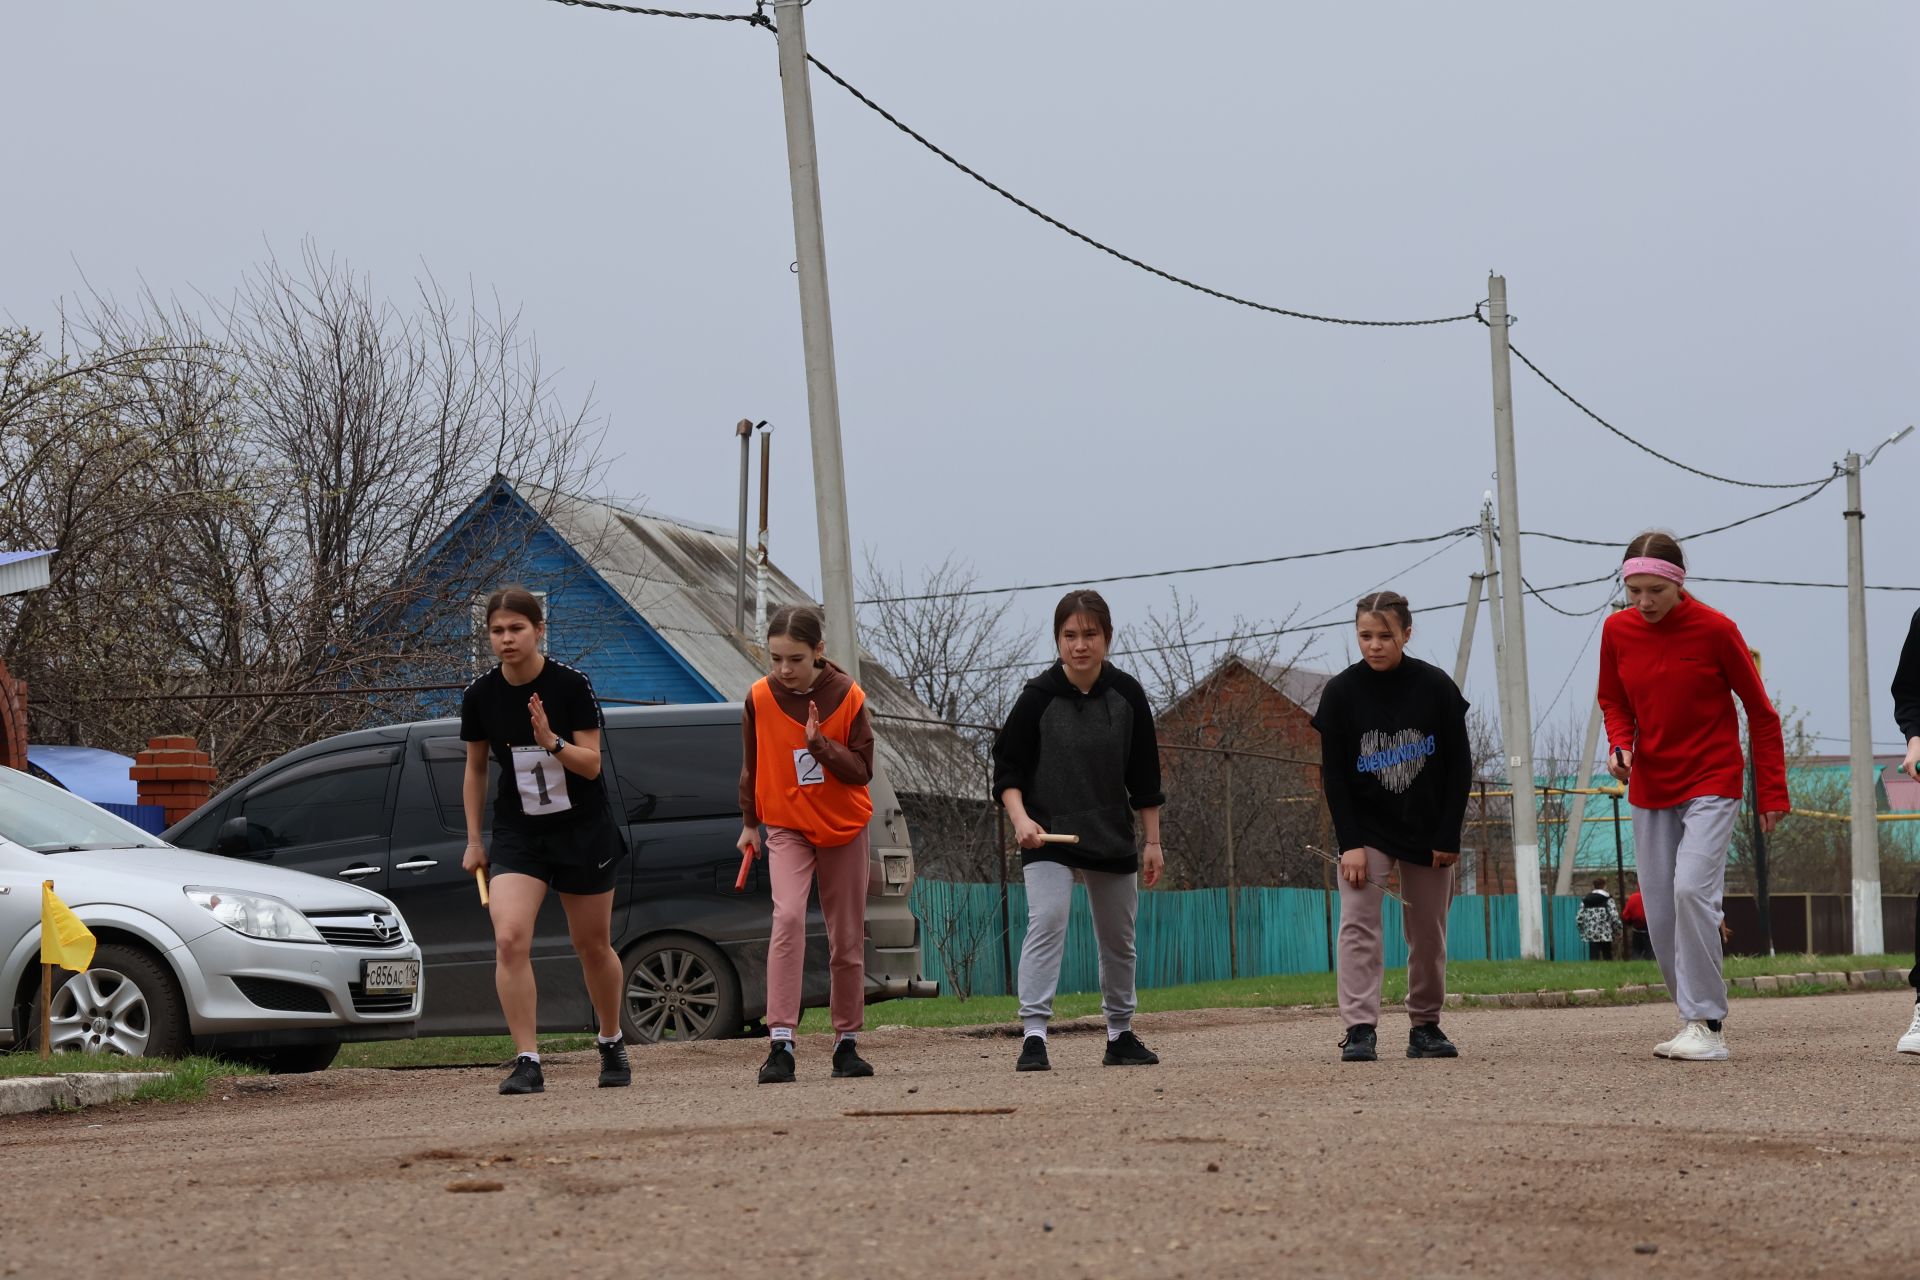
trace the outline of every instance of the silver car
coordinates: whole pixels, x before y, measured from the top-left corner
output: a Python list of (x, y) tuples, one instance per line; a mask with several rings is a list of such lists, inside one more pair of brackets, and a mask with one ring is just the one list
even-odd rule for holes
[(174, 847), (80, 798), (20, 771), (0, 769), (0, 1046), (37, 1043), (40, 1020), (39, 931), (42, 881), (54, 880), (56, 893), (93, 932), (99, 944), (90, 970), (78, 975), (55, 970), (50, 1039), (55, 1050), (170, 1057), (196, 1051), (221, 1053), (282, 1071), (318, 1070), (330, 1063), (343, 1041), (411, 1037), (421, 1008), (421, 953), (404, 921), (388, 899), (363, 888), (281, 868), (260, 866)]

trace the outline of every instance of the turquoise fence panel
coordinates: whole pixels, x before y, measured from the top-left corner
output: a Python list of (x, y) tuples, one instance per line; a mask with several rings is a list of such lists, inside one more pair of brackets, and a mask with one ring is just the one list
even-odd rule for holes
[[(1026, 896), (1023, 884), (1008, 885), (1004, 929), (1000, 885), (915, 880), (910, 901), (922, 925), (922, 971), (951, 994), (998, 995), (1011, 991), (1008, 955), (1016, 968), (1026, 929)], [(1230, 974), (1226, 890), (1213, 889), (1141, 894), (1136, 934), (1137, 980), (1141, 987), (1161, 987), (1225, 979)], [(1314, 889), (1255, 887), (1238, 891), (1239, 972), (1242, 976), (1329, 971), (1331, 931), (1337, 930), (1338, 896)], [(1520, 958), (1516, 896), (1456, 896), (1448, 914), (1449, 959), (1510, 961)], [(1076, 884), (1070, 906), (1069, 932), (1059, 991), (1065, 993), (1099, 991), (1098, 955), (1085, 888)], [(1580, 900), (1572, 896), (1544, 900), (1551, 915), (1552, 958), (1565, 961), (1585, 960), (1587, 951), (1575, 925)], [(1390, 897), (1383, 902), (1384, 962), (1389, 967), (1403, 967), (1407, 960), (1401, 904)]]
[(1488, 951), (1488, 932), (1485, 899), (1477, 896), (1456, 896), (1451, 903), (1448, 921), (1448, 955), (1450, 960), (1473, 961), (1486, 959)]
[(1238, 927), (1239, 971), (1243, 976), (1330, 971), (1328, 893), (1310, 889), (1259, 887), (1240, 890)]
[(1140, 894), (1137, 928), (1137, 985), (1144, 987), (1162, 987), (1230, 978), (1227, 891), (1223, 888), (1190, 891)]

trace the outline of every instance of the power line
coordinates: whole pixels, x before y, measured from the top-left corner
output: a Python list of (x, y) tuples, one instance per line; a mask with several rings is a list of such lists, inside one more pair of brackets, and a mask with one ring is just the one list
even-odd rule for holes
[(1377, 543), (1180, 568), (1022, 585), (861, 599), (859, 605), (906, 603), (988, 595), (997, 595), (1152, 579), (1321, 558), (1405, 546), (1452, 540), (1478, 531), (1472, 528), (1461, 527), (1444, 533)]
[(607, 2), (603, 0), (550, 0), (550, 2), (572, 7), (586, 8), (632, 15), (726, 22), (743, 22), (752, 25), (766, 25), (767, 21), (762, 14), (734, 14), (678, 11), (625, 5)]
[[(1746, 578), (1706, 577), (1690, 577), (1688, 581), (1711, 583), (1842, 590), (1847, 589), (1847, 583)], [(1864, 589), (1871, 591), (1900, 592), (1920, 592), (1920, 586), (1866, 584)]]
[(1369, 327), (1417, 327), (1456, 323), (1477, 319), (1477, 312), (1414, 320), (1372, 320), (1330, 316), (1270, 305), (1206, 286), (1137, 259), (1061, 221), (981, 175), (889, 112), (810, 53), (807, 60), (866, 107), (960, 172), (1026, 212), (1074, 238), (1129, 265), (1177, 285), (1220, 300), (1267, 313), (1330, 324)]
[[(1788, 483), (1745, 481), (1717, 474), (1684, 463), (1647, 445), (1605, 419), (1574, 396), (1547, 374), (1518, 348), (1509, 344), (1509, 351), (1540, 379), (1583, 414), (1625, 442), (1655, 458), (1688, 473), (1731, 486), (1759, 489), (1796, 489), (1822, 485), (1829, 477)], [(1476, 305), (1474, 315), (1483, 325), (1488, 323)]]
[[(1837, 471), (1808, 492), (1786, 502), (1727, 523), (1680, 537), (1680, 541), (1689, 542), (1731, 530), (1775, 515), (1808, 502), (1820, 495), (1844, 473)], [(1575, 545), (1618, 548), (1623, 544), (1618, 539), (1590, 539), (1537, 531), (1522, 530), (1522, 536)]]

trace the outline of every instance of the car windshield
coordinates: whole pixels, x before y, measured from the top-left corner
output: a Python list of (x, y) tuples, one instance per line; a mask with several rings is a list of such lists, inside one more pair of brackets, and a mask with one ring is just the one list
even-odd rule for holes
[(16, 770), (0, 767), (0, 835), (14, 843), (42, 853), (121, 848), (166, 848), (164, 842), (94, 804), (53, 785)]

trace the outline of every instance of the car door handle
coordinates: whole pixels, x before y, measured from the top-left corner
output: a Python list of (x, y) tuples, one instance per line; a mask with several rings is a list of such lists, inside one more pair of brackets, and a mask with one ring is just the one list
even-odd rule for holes
[(394, 865), (394, 869), (402, 871), (417, 871), (426, 869), (437, 865), (437, 860), (425, 859), (418, 859)]
[(358, 879), (377, 874), (382, 870), (378, 867), (366, 866), (354, 866), (343, 869), (337, 873), (339, 877), (351, 879)]

